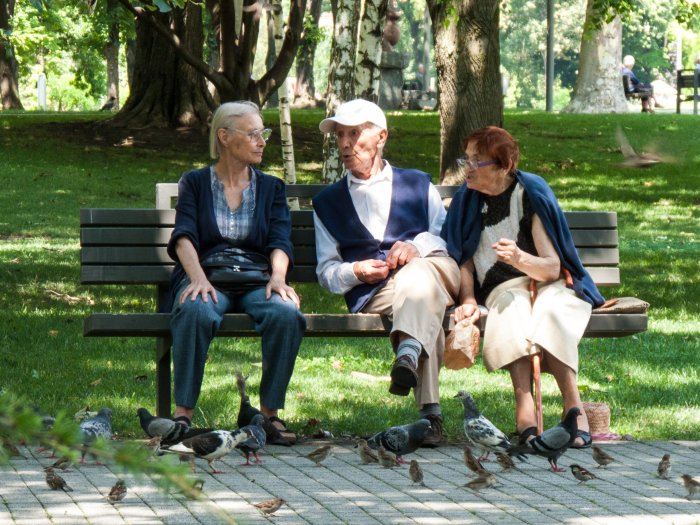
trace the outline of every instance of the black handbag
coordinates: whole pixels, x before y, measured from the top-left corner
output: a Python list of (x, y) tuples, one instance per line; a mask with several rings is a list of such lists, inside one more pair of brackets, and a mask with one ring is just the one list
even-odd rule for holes
[(199, 262), (211, 284), (224, 292), (241, 293), (266, 285), (270, 279), (270, 260), (264, 255), (256, 252), (230, 247), (222, 251), (212, 254)]

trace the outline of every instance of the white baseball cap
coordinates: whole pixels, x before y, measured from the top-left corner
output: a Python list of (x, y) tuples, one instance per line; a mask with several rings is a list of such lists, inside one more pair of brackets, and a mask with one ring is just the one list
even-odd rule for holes
[(318, 128), (324, 133), (330, 133), (334, 132), (337, 124), (348, 126), (355, 126), (367, 123), (371, 123), (383, 129), (387, 130), (387, 125), (386, 118), (381, 108), (377, 105), (365, 99), (356, 99), (344, 103), (338, 106), (333, 117), (327, 118), (321, 121)]

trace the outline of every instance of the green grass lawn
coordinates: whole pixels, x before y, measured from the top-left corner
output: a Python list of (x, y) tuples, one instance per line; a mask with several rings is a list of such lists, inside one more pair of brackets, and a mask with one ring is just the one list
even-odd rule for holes
[[(177, 181), (183, 171), (208, 163), (206, 138), (182, 132), (109, 130), (97, 122), (104, 114), (1, 113), (0, 118), (0, 290), (4, 305), (0, 314), (0, 387), (27, 397), (49, 412), (109, 406), (115, 410), (115, 429), (123, 436), (141, 436), (135, 412), (140, 405), (153, 409), (154, 377), (154, 342), (148, 339), (82, 338), (82, 321), (93, 311), (136, 312), (153, 309), (153, 291), (136, 288), (79, 285), (79, 209), (85, 207), (153, 207), (155, 182)], [(691, 115), (567, 115), (515, 112), (506, 114), (506, 126), (522, 144), (521, 168), (545, 176), (566, 210), (617, 210), (620, 224), (622, 286), (604, 290), (606, 296), (634, 295), (651, 302), (649, 332), (619, 339), (586, 339), (581, 346), (580, 384), (584, 401), (604, 401), (612, 407), (612, 430), (644, 439), (699, 439), (700, 413), (698, 362), (700, 355), (700, 238), (700, 148), (700, 119)], [(356, 377), (352, 372), (386, 376), (392, 355), (384, 339), (307, 339), (303, 343), (283, 415), (297, 430), (313, 417), (334, 434), (366, 433), (416, 417), (412, 399), (388, 395), (388, 383)], [(232, 425), (239, 407), (232, 369), (250, 373), (250, 392), (255, 403), (260, 376), (258, 339), (217, 339), (212, 347), (196, 421), (200, 425)], [(513, 398), (506, 373), (487, 374), (480, 361), (470, 370), (442, 372), (443, 409), (451, 438), (461, 436), (461, 404), (451, 397), (460, 389), (470, 389), (485, 414), (506, 431), (513, 429)], [(390, 137), (385, 156), (394, 165), (420, 168), (436, 175), (439, 151), (438, 115), (429, 113), (391, 112), (388, 116)], [(296, 158), (300, 182), (318, 182), (321, 163), (320, 111), (294, 111)], [(614, 138), (618, 122), (638, 149), (655, 148), (671, 161), (644, 170), (626, 169), (617, 165), (622, 159)], [(301, 289), (304, 311), (343, 311), (342, 300), (308, 284)], [(543, 382), (546, 426), (557, 420), (561, 410), (557, 387), (548, 375)], [(263, 170), (280, 175), (282, 168), (278, 134), (274, 134), (267, 149)], [(276, 113), (266, 112), (266, 121), (275, 128)]]

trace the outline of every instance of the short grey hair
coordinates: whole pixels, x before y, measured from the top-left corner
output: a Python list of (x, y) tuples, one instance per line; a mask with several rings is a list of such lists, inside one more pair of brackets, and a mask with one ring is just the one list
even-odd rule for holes
[(635, 64), (635, 60), (633, 56), (631, 55), (626, 55), (623, 59), (623, 65), (626, 67), (630, 68), (634, 66)]
[(234, 128), (238, 119), (249, 114), (256, 114), (262, 118), (259, 106), (251, 101), (243, 101), (227, 102), (219, 106), (213, 115), (211, 123), (209, 145), (211, 158), (216, 160), (219, 156), (219, 149), (218, 130), (222, 128)]

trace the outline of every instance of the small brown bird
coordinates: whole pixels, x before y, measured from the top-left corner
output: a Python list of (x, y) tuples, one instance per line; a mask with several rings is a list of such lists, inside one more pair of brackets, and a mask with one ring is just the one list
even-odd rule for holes
[(283, 505), (286, 503), (286, 500), (279, 498), (275, 498), (254, 504), (254, 506), (260, 510), (264, 515), (271, 515), (279, 509)]
[(119, 479), (111, 489), (107, 497), (107, 498), (111, 503), (115, 503), (121, 501), (126, 497), (127, 491), (127, 486), (123, 480)]
[(332, 445), (323, 445), (306, 455), (306, 457), (314, 462), (318, 466), (323, 466), (322, 463), (324, 461), (331, 455), (332, 451)]
[(151, 449), (153, 456), (157, 455), (160, 451), (160, 447), (163, 436), (157, 435), (145, 442), (146, 448)]
[(69, 487), (64, 479), (60, 475), (56, 474), (52, 467), (45, 467), (44, 469), (46, 478), (46, 482), (51, 490), (57, 490), (61, 489), (65, 492), (74, 490)]
[(613, 457), (604, 451), (601, 447), (597, 446), (592, 446), (592, 456), (595, 462), (598, 463), (598, 468), (605, 467), (616, 460)]
[(359, 439), (357, 443), (358, 454), (363, 464), (378, 463), (379, 460), (376, 451), (370, 448), (365, 439)]
[(415, 460), (411, 460), (409, 468), (409, 473), (413, 483), (418, 483), (423, 486), (425, 486), (423, 481), (424, 477), (422, 469), (419, 464), (417, 460), (413, 459)]
[(687, 474), (684, 474), (681, 476), (683, 484), (686, 488), (688, 490), (688, 494), (687, 499), (690, 500), (696, 493), (700, 491), (700, 482), (696, 480), (691, 476)]
[(517, 469), (517, 467), (510, 456), (506, 453), (496, 452), (497, 461), (502, 467), (504, 471), (513, 469)]
[(51, 467), (55, 469), (59, 469), (63, 471), (67, 471), (72, 466), (72, 462), (71, 458), (67, 456), (63, 456), (54, 462)]
[(486, 471), (481, 471), (477, 477), (467, 482), (464, 486), (472, 490), (476, 491), (493, 486), (497, 483), (497, 479), (495, 475)]
[(17, 446), (13, 442), (6, 440), (0, 440), (2, 442), (2, 446), (6, 453), (10, 457), (19, 457), (25, 459), (27, 458), (21, 454)]
[(468, 469), (478, 474), (486, 471), (481, 463), (473, 454), (471, 449), (468, 445), (464, 445), (464, 462)]
[(663, 479), (668, 479), (671, 471), (671, 462), (670, 458), (671, 458), (670, 454), (664, 454), (661, 460), (658, 465), (657, 470), (657, 476)]
[(377, 451), (380, 465), (386, 468), (392, 468), (401, 465), (394, 453), (387, 451), (384, 447), (380, 446)]
[(594, 479), (600, 479), (587, 469), (577, 464), (571, 464), (570, 467), (573, 475), (578, 481), (579, 479), (579, 484)]

